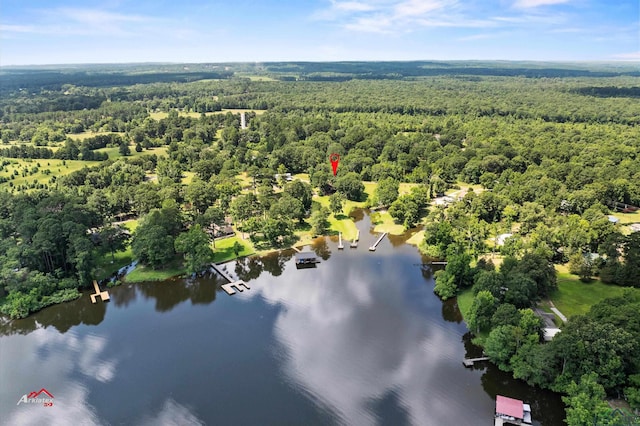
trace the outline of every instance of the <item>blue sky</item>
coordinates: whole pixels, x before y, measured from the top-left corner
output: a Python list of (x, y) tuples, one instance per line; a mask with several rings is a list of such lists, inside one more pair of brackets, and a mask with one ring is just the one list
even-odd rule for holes
[(386, 60), (434, 59), (442, 60), (473, 59), (546, 60), (640, 60), (640, 0), (260, 0), (195, 1), (135, 0), (2, 0), (0, 11), (0, 65), (137, 62), (172, 62)]

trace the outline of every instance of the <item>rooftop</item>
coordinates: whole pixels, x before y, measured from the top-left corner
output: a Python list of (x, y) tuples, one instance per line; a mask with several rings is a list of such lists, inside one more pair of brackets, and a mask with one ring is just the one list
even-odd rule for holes
[(497, 395), (496, 400), (496, 415), (504, 415), (516, 418), (517, 419), (524, 419), (524, 405), (523, 401), (499, 395)]

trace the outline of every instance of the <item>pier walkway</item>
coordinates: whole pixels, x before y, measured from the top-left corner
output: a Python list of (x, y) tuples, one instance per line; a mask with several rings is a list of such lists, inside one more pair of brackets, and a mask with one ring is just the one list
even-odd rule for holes
[(387, 234), (387, 232), (384, 232), (373, 245), (369, 247), (369, 251), (375, 251), (377, 247), (382, 240)]
[(486, 357), (471, 358), (467, 358), (463, 359), (463, 363), (465, 367), (471, 367), (473, 366), (475, 362), (488, 361), (489, 359), (489, 357), (484, 356)]
[(214, 270), (229, 282), (228, 284), (224, 284), (220, 287), (229, 295), (235, 294), (237, 290), (241, 292), (245, 290), (250, 290), (249, 286), (241, 280), (234, 281), (229, 275), (215, 264), (212, 263), (211, 266)]

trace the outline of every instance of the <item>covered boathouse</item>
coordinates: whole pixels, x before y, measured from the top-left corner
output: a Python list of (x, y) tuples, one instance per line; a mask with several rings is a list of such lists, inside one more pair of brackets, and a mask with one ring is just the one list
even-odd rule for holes
[(315, 267), (315, 264), (320, 262), (317, 256), (314, 252), (296, 252), (295, 255), (296, 268)]
[(496, 406), (494, 426), (511, 425), (532, 425), (531, 410), (530, 405), (523, 402), (523, 401), (499, 395), (496, 396)]

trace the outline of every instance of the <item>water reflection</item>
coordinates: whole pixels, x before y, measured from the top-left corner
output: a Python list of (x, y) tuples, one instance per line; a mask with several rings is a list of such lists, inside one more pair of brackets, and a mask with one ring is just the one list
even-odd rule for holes
[(155, 299), (155, 310), (161, 312), (167, 312), (171, 310), (181, 303), (190, 300), (192, 305), (203, 304), (211, 304), (216, 298), (216, 290), (222, 284), (226, 283), (226, 280), (213, 274), (208, 274), (203, 277), (190, 278), (186, 280), (178, 279), (168, 280), (162, 283), (156, 283), (140, 284), (138, 288), (141, 294), (147, 299)]
[(143, 426), (171, 425), (190, 426), (198, 426), (206, 424), (196, 416), (185, 406), (178, 403), (171, 398), (169, 398), (164, 403), (159, 413), (154, 416), (147, 416), (139, 422)]
[[(449, 424), (447, 412), (459, 404), (442, 398), (431, 390), (447, 379), (440, 365), (460, 357), (458, 347), (448, 344), (450, 331), (434, 323), (418, 301), (430, 299), (427, 295), (433, 289), (422, 281), (419, 267), (407, 268), (407, 263), (389, 262), (367, 253), (351, 251), (349, 256), (335, 256), (331, 261), (341, 259), (330, 267), (323, 264), (315, 270), (287, 269), (282, 280), (262, 276), (259, 285), (252, 287), (251, 297), (261, 296), (269, 303), (284, 306), (275, 322), (275, 335), (288, 354), (284, 358), (283, 371), (293, 385), (314, 396), (318, 404), (330, 408), (341, 421), (347, 424), (375, 424), (390, 416), (395, 424), (403, 424), (408, 417), (413, 424)], [(367, 268), (349, 266), (363, 261), (368, 255)], [(394, 410), (373, 410), (394, 403), (398, 403)]]
[(23, 334), (28, 334), (42, 327), (46, 328), (51, 326), (63, 333), (75, 326), (82, 324), (89, 325), (97, 325), (103, 321), (105, 316), (108, 304), (102, 303), (92, 304), (90, 300), (88, 292), (83, 292), (81, 298), (75, 301), (54, 305), (46, 308), (40, 311), (36, 314), (23, 319), (10, 321), (5, 320), (0, 323), (0, 335)]
[(458, 306), (456, 299), (452, 298), (442, 302), (442, 316), (445, 321), (460, 323), (462, 322), (463, 318)]
[[(3, 383), (12, 385), (0, 387), (0, 411), (5, 416), (2, 420), (9, 425), (27, 425), (52, 424), (66, 425), (77, 424), (88, 425), (99, 424), (95, 411), (88, 401), (88, 391), (83, 382), (89, 381), (104, 383), (110, 382), (114, 377), (118, 361), (115, 357), (108, 357), (104, 355), (108, 340), (102, 336), (89, 334), (83, 336), (72, 331), (62, 334), (51, 328), (38, 328), (27, 338), (23, 336), (11, 336), (3, 338), (2, 355), (12, 360), (12, 365), (0, 364), (0, 373)], [(15, 405), (22, 394), (38, 390), (44, 387), (54, 395), (54, 406), (46, 408), (29, 404)], [(29, 371), (28, 376), (23, 373)]]

